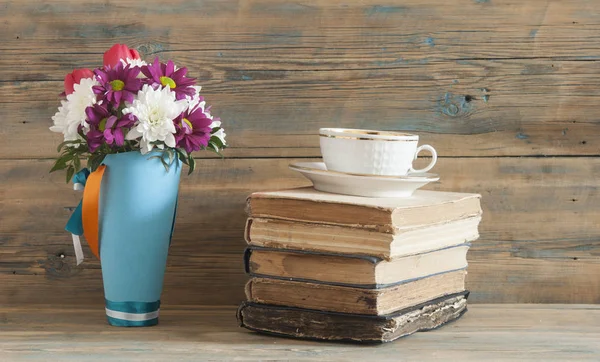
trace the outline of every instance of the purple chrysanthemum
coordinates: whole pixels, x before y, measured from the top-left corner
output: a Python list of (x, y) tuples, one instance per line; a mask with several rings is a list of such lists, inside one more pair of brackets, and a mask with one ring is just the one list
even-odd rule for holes
[(102, 132), (95, 128), (96, 127), (91, 127), (87, 134), (86, 135), (89, 151), (91, 153), (95, 152), (104, 142), (105, 140)]
[(104, 131), (103, 133), (107, 143), (111, 145), (114, 143), (118, 146), (123, 146), (125, 133), (124, 130), (129, 130), (135, 123), (138, 119), (132, 114), (124, 114), (121, 118), (117, 120), (116, 117), (112, 117), (107, 120)]
[(168, 87), (176, 93), (176, 99), (181, 100), (186, 98), (186, 95), (191, 97), (196, 94), (196, 90), (192, 87), (195, 83), (195, 78), (186, 78), (187, 68), (182, 68), (175, 70), (174, 63), (170, 60), (165, 64), (160, 62), (157, 56), (154, 61), (154, 62), (146, 66), (142, 66), (141, 71), (147, 78), (146, 83), (152, 86), (156, 89), (159, 86)]
[(125, 67), (122, 63), (118, 63), (115, 67), (105, 67), (93, 70), (100, 85), (92, 87), (94, 92), (100, 99), (104, 98), (118, 108), (122, 100), (132, 103), (135, 96), (142, 86), (142, 80), (137, 78), (140, 71), (140, 67), (131, 67), (128, 63)]
[(88, 145), (90, 152), (93, 152), (106, 141), (104, 135), (104, 131), (107, 123), (116, 121), (117, 117), (111, 114), (106, 104), (98, 103), (86, 108), (85, 112), (87, 117), (86, 118), (90, 128), (86, 135)]
[(90, 127), (90, 129), (86, 135), (90, 152), (94, 152), (98, 147), (105, 143), (110, 145), (123, 146), (126, 133), (138, 120), (133, 114), (126, 114), (119, 118), (111, 113), (109, 106), (105, 104), (100, 103), (86, 108), (87, 121)]
[(212, 121), (204, 112), (203, 107), (196, 107), (195, 109), (187, 110), (174, 119), (176, 130), (175, 138), (177, 143), (177, 147), (183, 148), (189, 153), (199, 150), (203, 147), (207, 146), (211, 136), (211, 130), (210, 126)]

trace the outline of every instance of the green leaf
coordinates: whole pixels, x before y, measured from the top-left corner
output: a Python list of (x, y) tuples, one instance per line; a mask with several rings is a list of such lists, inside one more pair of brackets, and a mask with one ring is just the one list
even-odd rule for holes
[(162, 163), (165, 168), (166, 172), (169, 172), (170, 167), (169, 164), (168, 165), (164, 158), (161, 158), (161, 161)]
[(183, 148), (176, 148), (177, 152), (178, 152), (186, 157), (188, 156), (188, 155), (187, 151)]
[(179, 154), (186, 158), (188, 158), (189, 155), (188, 154), (186, 150), (182, 148), (178, 148), (176, 149)]
[(67, 162), (71, 160), (73, 156), (71, 154), (67, 153), (60, 156), (56, 161), (50, 172), (51, 173), (55, 171), (65, 169), (67, 166)]
[(65, 141), (61, 143), (57, 146), (57, 152), (60, 152), (63, 147), (67, 145), (81, 145), (81, 141), (79, 140), (72, 141), (72, 140), (70, 141)]
[(188, 161), (189, 159), (189, 168), (188, 175), (192, 174), (194, 171), (196, 166), (196, 162), (194, 158), (190, 155)]
[(219, 145), (216, 143), (212, 141), (211, 142), (210, 140), (209, 145), (214, 151), (214, 152), (218, 153), (220, 149)]
[(188, 153), (183, 149), (180, 148), (176, 149), (176, 150), (179, 160), (183, 163), (187, 165), (189, 165), (188, 159), (189, 157)]
[(67, 168), (66, 175), (66, 183), (69, 183), (71, 180), (75, 172), (75, 171), (72, 165)]
[(59, 159), (55, 161), (55, 163), (49, 172), (51, 173), (56, 171), (64, 169), (67, 167), (66, 162), (61, 158), (59, 158)]
[(89, 166), (91, 172), (95, 171), (101, 164), (105, 156), (104, 154), (92, 154), (88, 159), (88, 168)]
[(167, 155), (169, 160), (169, 165), (172, 165), (174, 160), (175, 154), (173, 149), (167, 149), (166, 152)]
[[(217, 145), (211, 142), (209, 142), (207, 149), (218, 155), (222, 158), (226, 158), (225, 157), (220, 151)], [(221, 148), (224, 149), (225, 147)]]
[(219, 137), (214, 136), (210, 138), (210, 142), (214, 143), (218, 146), (219, 150), (220, 148), (224, 148), (224, 144)]
[(87, 166), (90, 170), (92, 173), (95, 170), (94, 165), (94, 155), (90, 155), (87, 160)]
[(226, 157), (221, 153), (222, 152), (215, 150), (213, 150), (211, 151), (218, 155), (223, 159)]
[(78, 172), (81, 168), (81, 161), (79, 157), (76, 157), (72, 160), (74, 161), (73, 163), (75, 168), (75, 172)]
[(161, 163), (162, 161), (163, 165), (167, 165), (164, 167), (167, 168), (167, 172), (168, 172), (168, 168), (169, 164), (167, 162), (167, 155), (166, 150), (163, 150), (161, 154)]

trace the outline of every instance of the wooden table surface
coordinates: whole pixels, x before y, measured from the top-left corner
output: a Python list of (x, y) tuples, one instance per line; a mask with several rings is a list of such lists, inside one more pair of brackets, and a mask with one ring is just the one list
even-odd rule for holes
[(131, 329), (110, 327), (105, 323), (102, 306), (96, 309), (54, 309), (29, 307), (0, 309), (0, 361), (7, 361), (187, 361), (214, 360), (297, 360), (317, 361), (332, 360), (409, 361), (413, 360), (480, 361), (522, 361), (526, 360), (547, 361), (600, 361), (600, 305), (479, 305), (470, 306), (469, 311), (462, 319), (437, 330), (413, 335), (388, 344), (371, 346), (305, 341), (259, 335), (238, 327), (235, 318), (235, 307), (176, 308), (166, 305), (161, 312), (161, 323), (156, 327)]

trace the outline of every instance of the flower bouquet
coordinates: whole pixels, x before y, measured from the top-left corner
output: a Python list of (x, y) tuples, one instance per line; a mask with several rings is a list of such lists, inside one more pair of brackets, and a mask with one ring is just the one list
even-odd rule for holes
[[(171, 61), (164, 63), (157, 58), (149, 64), (141, 60), (138, 52), (124, 45), (116, 44), (104, 54), (103, 66), (94, 70), (84, 69), (75, 70), (65, 77), (65, 98), (54, 117), (51, 131), (62, 133), (65, 140), (57, 147), (60, 154), (50, 172), (65, 170), (67, 182), (73, 180), (76, 189), (83, 190), (83, 198), (65, 227), (72, 235), (78, 265), (84, 258), (79, 236), (84, 235), (92, 252), (101, 262), (107, 313), (109, 323), (118, 326), (145, 326), (158, 324), (158, 313), (168, 250), (174, 226), (180, 173), (183, 164), (188, 165), (190, 174), (195, 168), (194, 151), (209, 150), (219, 154), (226, 146), (224, 131), (218, 118), (214, 118), (200, 93), (201, 88), (195, 85), (195, 78), (187, 78), (187, 67), (179, 68)], [(87, 159), (87, 169), (81, 166), (81, 159)]]
[(162, 161), (171, 160), (176, 154), (182, 163), (189, 165), (190, 174), (196, 166), (191, 152), (205, 149), (219, 153), (225, 146), (225, 134), (220, 121), (211, 115), (210, 110), (200, 93), (201, 87), (195, 85), (195, 79), (186, 77), (187, 68), (177, 69), (173, 62), (161, 63), (157, 57), (151, 65), (141, 60), (138, 52), (123, 45), (116, 44), (104, 54), (104, 66), (94, 70), (78, 69), (67, 75), (64, 82), (66, 99), (62, 101), (57, 113), (52, 117), (54, 124), (49, 130), (64, 134), (64, 142), (57, 148), (61, 155), (50, 172), (66, 169), (67, 181), (81, 168), (80, 159), (87, 158), (89, 167), (92, 172), (99, 166), (106, 155), (139, 150), (144, 155), (156, 148), (162, 151)]

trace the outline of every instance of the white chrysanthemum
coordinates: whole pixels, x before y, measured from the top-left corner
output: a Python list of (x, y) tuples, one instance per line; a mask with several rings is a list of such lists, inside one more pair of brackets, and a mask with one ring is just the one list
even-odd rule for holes
[(96, 97), (93, 92), (92, 87), (99, 84), (95, 79), (89, 78), (80, 79), (80, 83), (74, 85), (74, 92), (68, 95), (66, 101), (62, 101), (57, 113), (52, 118), (54, 123), (50, 130), (54, 132), (63, 133), (65, 141), (73, 141), (79, 139), (78, 131), (79, 125), (83, 126), (84, 133), (89, 132), (89, 125), (86, 121), (85, 109), (90, 106), (96, 103)]
[(73, 141), (79, 138), (77, 132), (73, 133), (70, 133), (69, 130), (67, 118), (68, 112), (67, 105), (67, 101), (63, 100), (62, 99), (61, 104), (62, 105), (58, 108), (58, 112), (52, 117), (53, 122), (53, 126), (49, 127), (52, 132), (63, 133), (64, 137), (64, 141)]
[[(132, 68), (137, 66), (138, 67), (147, 66), (147, 64), (144, 60), (140, 59), (133, 59), (127, 58), (126, 60), (122, 59), (121, 58), (121, 63), (125, 66), (130, 64)], [(136, 78), (141, 79), (147, 77), (140, 71)]]
[[(226, 145), (226, 141), (225, 140), (226, 134), (223, 128), (221, 128), (216, 132), (211, 135), (219, 138), (223, 144), (224, 145)], [(213, 121), (210, 126), (211, 128), (220, 127), (221, 127), (221, 122), (219, 121)]]
[(186, 95), (186, 100), (188, 103), (188, 109), (192, 109), (197, 106), (199, 102), (200, 104), (200, 96), (201, 86), (190, 86), (196, 90), (196, 92), (194, 96), (192, 96)]
[(133, 67), (137, 66), (139, 67), (146, 66), (147, 64), (144, 60), (140, 59), (131, 59), (127, 58), (126, 60), (122, 59), (121, 60), (123, 66), (130, 65)]
[[(128, 133), (126, 137), (129, 140), (141, 139), (140, 143), (142, 155), (151, 151), (155, 145), (154, 142), (162, 142), (169, 147), (176, 147), (174, 135), (176, 131), (173, 120), (185, 110), (188, 104), (186, 100), (177, 101), (174, 93), (167, 87), (161, 87), (154, 89), (148, 85), (144, 85), (131, 106), (123, 110), (124, 114), (130, 113), (134, 115), (138, 118), (138, 122)], [(157, 147), (162, 148), (162, 143)]]
[[(214, 116), (210, 113), (211, 112), (206, 110), (206, 103), (207, 102), (203, 101), (196, 104), (200, 107), (208, 119), (214, 120)], [(221, 128), (221, 129), (211, 135), (218, 137), (225, 146), (226, 143), (225, 139), (226, 135), (225, 130)], [(219, 121), (213, 121), (210, 126), (211, 129), (217, 127), (221, 127), (221, 122)]]
[(67, 95), (67, 132), (70, 134), (76, 133), (79, 126), (83, 126), (83, 131), (85, 135), (89, 130), (89, 125), (86, 120), (86, 115), (85, 111), (87, 107), (91, 106), (96, 103), (96, 96), (93, 91), (92, 87), (100, 84), (95, 79), (91, 78), (85, 78), (80, 80), (80, 83), (74, 85), (74, 93)]

